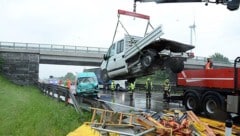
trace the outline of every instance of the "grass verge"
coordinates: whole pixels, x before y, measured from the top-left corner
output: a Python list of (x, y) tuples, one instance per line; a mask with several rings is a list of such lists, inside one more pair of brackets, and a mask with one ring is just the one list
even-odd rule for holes
[(76, 112), (72, 106), (66, 106), (63, 102), (58, 102), (49, 97), (42, 95), (40, 91), (37, 88), (29, 86), (27, 87), (15, 85), (8, 81), (0, 75), (0, 135), (15, 136), (64, 136), (78, 127), (85, 121), (89, 121), (91, 114), (87, 112), (81, 116), (78, 114)]

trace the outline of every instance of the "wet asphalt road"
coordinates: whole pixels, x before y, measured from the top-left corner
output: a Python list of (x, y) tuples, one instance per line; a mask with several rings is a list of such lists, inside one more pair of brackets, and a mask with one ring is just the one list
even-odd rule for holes
[(163, 94), (158, 92), (152, 92), (151, 95), (152, 93), (151, 99), (146, 99), (146, 93), (142, 91), (138, 91), (133, 93), (133, 100), (129, 99), (132, 97), (130, 97), (131, 93), (127, 92), (123, 92), (117, 91), (112, 93), (111, 91), (104, 91), (100, 90), (98, 95), (99, 99), (103, 101), (109, 105), (114, 111), (128, 112), (129, 110), (133, 110), (137, 111), (141, 110), (142, 111), (150, 111), (159, 112), (165, 109), (173, 109), (184, 110), (184, 107), (181, 102), (174, 102), (176, 103), (171, 102), (168, 105), (167, 103), (163, 101)]

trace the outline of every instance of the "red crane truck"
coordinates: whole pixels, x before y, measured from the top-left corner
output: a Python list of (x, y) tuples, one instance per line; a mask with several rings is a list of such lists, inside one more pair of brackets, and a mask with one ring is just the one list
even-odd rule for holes
[(185, 70), (177, 74), (177, 87), (183, 89), (184, 93), (183, 94), (183, 103), (186, 109), (187, 110), (191, 110), (197, 113), (203, 112), (209, 117), (213, 117), (220, 118), (227, 117), (228, 113), (235, 113), (240, 115), (240, 68), (237, 67), (237, 63), (240, 62), (240, 57), (237, 57), (234, 62), (234, 68), (209, 69), (195, 70)]

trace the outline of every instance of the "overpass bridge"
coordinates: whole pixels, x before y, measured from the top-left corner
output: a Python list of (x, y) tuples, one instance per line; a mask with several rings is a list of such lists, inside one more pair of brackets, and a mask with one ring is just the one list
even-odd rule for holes
[(39, 63), (42, 64), (52, 64), (71, 65), (92, 66), (100, 66), (103, 56), (103, 54), (107, 52), (108, 48), (90, 47), (79, 46), (63, 45), (47, 44), (27, 43), (7, 42), (0, 42), (0, 52), (3, 53), (3, 52), (8, 53), (19, 53), (34, 54), (38, 54), (39, 56)]
[[(28, 83), (32, 81), (31, 78), (38, 79), (39, 68), (39, 64), (54, 64), (69, 65), (92, 66), (100, 66), (104, 54), (107, 52), (108, 48), (93, 47), (79, 46), (64, 45), (48, 44), (30, 43), (8, 42), (0, 42), (0, 58), (4, 58), (4, 64), (2, 68), (3, 72), (7, 74), (11, 79), (16, 79), (16, 83), (21, 84), (26, 84), (24, 82)], [(202, 57), (196, 56), (195, 58), (189, 59), (185, 62), (185, 69), (202, 69), (206, 62), (206, 57)], [(214, 62), (214, 67), (233, 67), (233, 64), (228, 64), (221, 62)]]

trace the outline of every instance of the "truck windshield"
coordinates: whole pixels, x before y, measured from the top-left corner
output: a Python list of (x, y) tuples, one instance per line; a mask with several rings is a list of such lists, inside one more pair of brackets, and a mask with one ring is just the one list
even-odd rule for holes
[(113, 56), (114, 54), (115, 56), (115, 44), (113, 44), (110, 48), (109, 53), (109, 57)]

